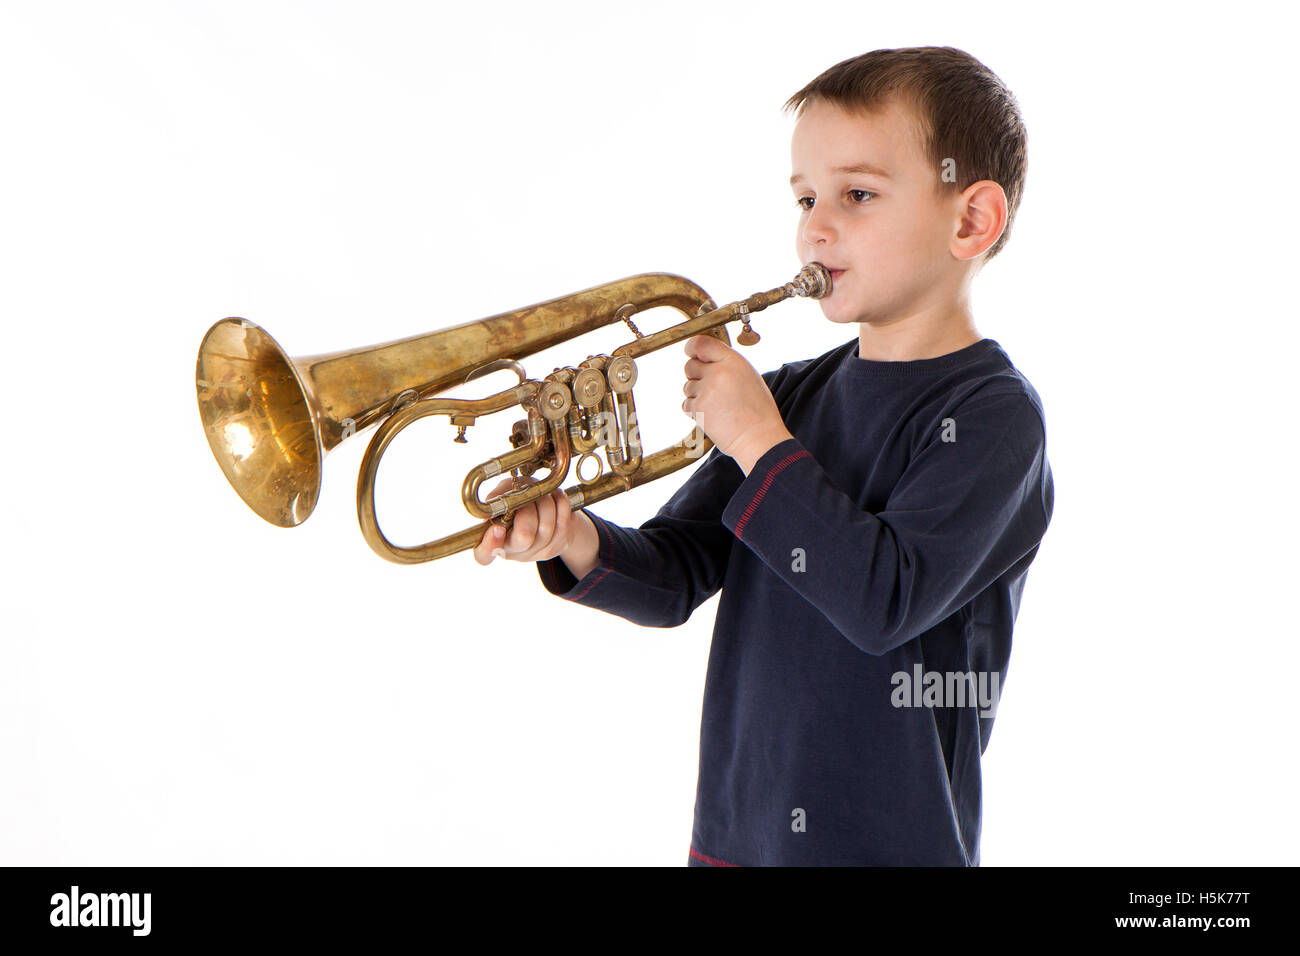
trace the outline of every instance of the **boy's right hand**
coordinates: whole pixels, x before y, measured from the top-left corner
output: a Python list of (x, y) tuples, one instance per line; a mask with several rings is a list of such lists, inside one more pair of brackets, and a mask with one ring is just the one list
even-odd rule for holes
[[(495, 522), (490, 525), (474, 551), (475, 560), (481, 565), (489, 565), (496, 556), (518, 561), (541, 561), (560, 556), (572, 542), (572, 534), (576, 524), (568, 498), (560, 488), (550, 494), (518, 508), (514, 513), (508, 536), (503, 534), (504, 529)], [(514, 487), (514, 478), (507, 477), (490, 491), (487, 501)], [(537, 483), (535, 479), (525, 478), (524, 482)]]

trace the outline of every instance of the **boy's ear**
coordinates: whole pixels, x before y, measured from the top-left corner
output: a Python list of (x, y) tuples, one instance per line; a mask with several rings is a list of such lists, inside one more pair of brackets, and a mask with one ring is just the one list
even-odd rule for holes
[(950, 251), (959, 260), (973, 259), (994, 245), (1005, 229), (1007, 218), (1007, 202), (1004, 190), (998, 183), (990, 180), (983, 180), (972, 184), (961, 195), (958, 201), (959, 225), (950, 244)]

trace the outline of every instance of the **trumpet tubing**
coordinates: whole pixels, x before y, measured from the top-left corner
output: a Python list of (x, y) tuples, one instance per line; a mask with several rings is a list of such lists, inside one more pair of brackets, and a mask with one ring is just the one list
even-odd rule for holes
[[(790, 296), (824, 297), (832, 288), (829, 273), (818, 263), (809, 263), (790, 283), (719, 308), (697, 284), (666, 272), (637, 275), (491, 317), (387, 343), (292, 359), (264, 329), (241, 318), (226, 318), (211, 326), (200, 347), (196, 368), (199, 411), (212, 452), (233, 488), (254, 512), (276, 526), (293, 527), (308, 519), (318, 500), (325, 454), (351, 436), (378, 423), (358, 477), (357, 514), (365, 538), (378, 555), (397, 563), (421, 563), (474, 547), (490, 522), (509, 523), (516, 509), (560, 487), (576, 454), (579, 484), (565, 491), (575, 509), (674, 472), (709, 450), (708, 438), (692, 435), (656, 454), (643, 455), (635, 427), (636, 358), (696, 334), (711, 334), (728, 343), (726, 322), (742, 321), (741, 344), (757, 342), (748, 316)], [(511, 451), (476, 466), (465, 479), (461, 497), (468, 513), (484, 521), (459, 533), (414, 547), (396, 546), (383, 535), (375, 516), (374, 483), (384, 451), (402, 428), (427, 415), (447, 415), (460, 443), (477, 418), (516, 407), (527, 416), (515, 424)], [(540, 380), (528, 379), (519, 360), (587, 332), (624, 321), (636, 338), (608, 355), (590, 356), (576, 367), (558, 368)], [(500, 369), (515, 370), (519, 383), (478, 400), (441, 397), (440, 392)], [(545, 479), (484, 501), (478, 496), (482, 482), (502, 473), (524, 478), (541, 467), (549, 471)], [(664, 305), (686, 314), (686, 321), (644, 336), (632, 321), (634, 314)], [(583, 479), (580, 465), (590, 457), (600, 466), (595, 478)], [(608, 472), (596, 454), (604, 450)]]

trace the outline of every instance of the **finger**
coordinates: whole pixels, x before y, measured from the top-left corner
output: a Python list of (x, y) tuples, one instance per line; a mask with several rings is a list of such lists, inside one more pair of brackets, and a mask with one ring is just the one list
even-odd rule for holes
[(536, 560), (536, 554), (551, 543), (551, 536), (554, 530), (556, 517), (555, 510), (556, 504), (552, 495), (548, 495), (535, 501), (538, 520), (538, 524), (533, 543), (527, 551), (516, 557), (518, 561)]
[(537, 504), (529, 502), (515, 512), (509, 533), (506, 538), (504, 549), (506, 557), (511, 557), (526, 551), (532, 547), (536, 533), (538, 522)]
[(703, 363), (709, 363), (717, 361), (723, 357), (730, 349), (713, 336), (701, 334), (694, 336), (688, 340), (687, 354)]
[(508, 491), (512, 490), (514, 486), (512, 478), (508, 476), (489, 490), (486, 499), (483, 499), (484, 503), (488, 502)]
[(697, 380), (701, 378), (705, 370), (705, 364), (698, 359), (692, 358), (687, 361), (684, 366), (684, 371), (685, 375), (688, 380)]
[(572, 520), (572, 508), (567, 496), (562, 490), (558, 489), (552, 493), (556, 503), (555, 508), (556, 512), (555, 525), (551, 540), (538, 556), (538, 560), (545, 560), (558, 556), (567, 542), (570, 527)]
[(473, 550), (473, 554), (476, 561), (480, 566), (485, 566), (491, 562), (491, 543), (493, 536), (493, 530), (490, 524), (485, 530), (483, 535), (480, 540)]
[(501, 526), (492, 522), (485, 530), (484, 534), (474, 551), (475, 560), (481, 565), (485, 566), (491, 563), (500, 552), (504, 536)]
[(533, 549), (540, 550), (551, 545), (551, 537), (555, 532), (555, 493), (550, 493), (544, 498), (537, 498), (537, 541)]
[[(497, 556), (504, 556), (504, 550), (505, 529), (494, 521), (485, 531), (483, 536), (474, 550), (475, 560), (481, 565), (487, 566)], [(506, 477), (489, 491), (487, 501), (513, 488), (513, 481), (510, 477)]]

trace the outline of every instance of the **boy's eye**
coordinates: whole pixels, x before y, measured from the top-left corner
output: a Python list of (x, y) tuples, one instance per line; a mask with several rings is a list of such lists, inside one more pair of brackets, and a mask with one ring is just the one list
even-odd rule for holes
[[(875, 198), (877, 194), (868, 190), (860, 189), (849, 189), (847, 194), (855, 204), (864, 204), (870, 201), (871, 198)], [(797, 205), (805, 211), (810, 210), (815, 200), (813, 197), (801, 197), (796, 199)]]

